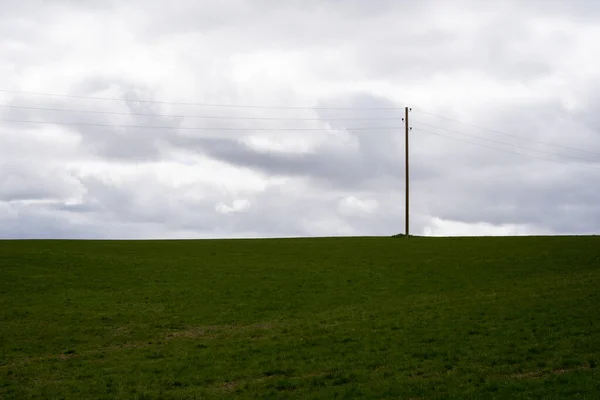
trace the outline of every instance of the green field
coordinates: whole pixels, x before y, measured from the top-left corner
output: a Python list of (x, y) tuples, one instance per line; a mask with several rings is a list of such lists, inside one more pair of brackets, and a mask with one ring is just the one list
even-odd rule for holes
[(238, 398), (257, 399), (442, 398), (471, 399), (600, 399), (600, 237), (442, 238), (419, 237), (184, 241), (0, 241), (0, 399), (187, 399)]

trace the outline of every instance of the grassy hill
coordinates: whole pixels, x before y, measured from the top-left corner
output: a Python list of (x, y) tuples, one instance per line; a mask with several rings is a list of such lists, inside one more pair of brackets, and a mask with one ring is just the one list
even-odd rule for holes
[(461, 399), (600, 398), (600, 237), (442, 238), (413, 238), (365, 238), (169, 241), (0, 241), (0, 399), (93, 399), (316, 398), (452, 398)]

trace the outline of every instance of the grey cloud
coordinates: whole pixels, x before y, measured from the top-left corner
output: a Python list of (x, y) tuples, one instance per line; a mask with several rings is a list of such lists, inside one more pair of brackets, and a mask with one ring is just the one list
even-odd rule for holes
[[(299, 189), (297, 184), (275, 186), (259, 194), (250, 196), (250, 208), (233, 216), (216, 212), (215, 205), (221, 201), (230, 201), (212, 193), (203, 201), (187, 201), (180, 191), (172, 189), (167, 191), (153, 180), (138, 181), (135, 188), (128, 185), (119, 185), (103, 182), (93, 178), (82, 179), (86, 192), (81, 204), (67, 207), (59, 202), (53, 202), (34, 207), (16, 204), (12, 206), (17, 212), (12, 216), (6, 214), (0, 215), (0, 237), (36, 238), (41, 237), (72, 237), (95, 238), (149, 237), (147, 229), (160, 226), (168, 228), (170, 232), (201, 232), (215, 236), (227, 237), (237, 232), (243, 236), (310, 236), (319, 224), (330, 221), (335, 224), (347, 225), (348, 232), (365, 234), (392, 233), (381, 229), (381, 222), (394, 214), (389, 211), (374, 213), (371, 218), (355, 218), (351, 221), (345, 221), (343, 216), (338, 213), (340, 195), (327, 195)], [(32, 228), (33, 221), (37, 221), (37, 229)], [(334, 229), (325, 233), (336, 234)], [(290, 194), (294, 196), (294, 200), (290, 200)], [(72, 218), (74, 212), (78, 218)]]
[(582, 123), (590, 132), (590, 133), (595, 140), (595, 150), (600, 154), (600, 115), (598, 111), (600, 108), (600, 95), (597, 93), (600, 88), (600, 82), (595, 85), (590, 85), (590, 91), (591, 93), (590, 98), (583, 109), (575, 112), (569, 120)]
[[(532, 14), (523, 14), (520, 10), (500, 2), (486, 2), (484, 7), (473, 1), (457, 1), (445, 4), (450, 17), (461, 18), (460, 10), (479, 8), (483, 15), (493, 9), (497, 16), (481, 27), (456, 32), (449, 28), (438, 28), (428, 17), (436, 14), (440, 4), (432, 1), (416, 2), (365, 1), (339, 2), (295, 2), (287, 3), (267, 1), (254, 3), (255, 7), (248, 8), (246, 3), (237, 1), (232, 4), (216, 6), (199, 5), (185, 11), (174, 9), (171, 15), (161, 15), (160, 20), (148, 22), (154, 32), (204, 32), (208, 27), (219, 28), (219, 39), (239, 52), (251, 51), (259, 42), (261, 49), (297, 50), (307, 48), (324, 48), (326, 53), (330, 46), (343, 46), (347, 51), (343, 70), (320, 59), (312, 60), (310, 67), (332, 80), (373, 78), (382, 79), (424, 79), (438, 74), (442, 63), (446, 74), (466, 70), (483, 71), (503, 80), (529, 81), (539, 79), (552, 73), (553, 60), (541, 51), (559, 43), (553, 38), (535, 38), (529, 28), (528, 19)], [(230, 36), (234, 26), (247, 32), (244, 37)], [(386, 27), (394, 21), (405, 28), (401, 33)], [(544, 15), (546, 9), (540, 5), (536, 11), (535, 16)], [(221, 15), (222, 17), (204, 21), (205, 15)], [(536, 7), (530, 6), (532, 12)]]
[(594, 0), (573, 0), (569, 1), (555, 0), (526, 0), (517, 2), (530, 12), (536, 12), (543, 15), (552, 15), (563, 18), (589, 20), (598, 20), (600, 17), (600, 4)]
[(13, 205), (16, 214), (7, 216), (6, 213), (0, 213), (0, 239), (127, 239), (178, 238), (197, 238), (199, 233), (182, 230), (178, 231), (165, 231), (163, 224), (139, 223), (130, 223), (118, 221), (105, 221), (101, 218), (87, 218), (82, 221), (78, 218), (73, 219), (71, 214), (60, 209), (64, 206), (40, 205), (33, 206)]
[(300, 176), (311, 175), (317, 178), (327, 179), (331, 181), (338, 180), (340, 184), (352, 184), (356, 185), (366, 178), (366, 166), (357, 159), (350, 156), (331, 151), (317, 152), (309, 154), (299, 154), (263, 151), (255, 150), (243, 142), (229, 139), (199, 139), (191, 141), (180, 141), (179, 144), (188, 143), (185, 147), (189, 149), (196, 149), (214, 158), (244, 167), (257, 168), (266, 172), (278, 175), (285, 175)]
[[(402, 121), (337, 121), (339, 117), (361, 118), (356, 112), (317, 109), (321, 121), (336, 129), (346, 130), (358, 143), (358, 150), (336, 144), (336, 138), (308, 154), (255, 150), (242, 140), (245, 136), (244, 132), (208, 131), (192, 137), (184, 131), (173, 130), (85, 126), (71, 126), (66, 128), (78, 133), (82, 137), (84, 146), (91, 154), (126, 162), (150, 162), (169, 158), (169, 149), (182, 149), (203, 154), (239, 166), (255, 168), (278, 175), (309, 176), (334, 186), (351, 187), (366, 187), (384, 179), (398, 180), (403, 179), (401, 158), (403, 147)], [(89, 124), (118, 124), (148, 126), (178, 126), (184, 124), (184, 119), (163, 117), (134, 117), (122, 118), (101, 114), (81, 114), (76, 120)], [(347, 107), (398, 107), (395, 103), (363, 94), (358, 94), (341, 99), (322, 101), (320, 107), (325, 107), (332, 102)], [(135, 99), (139, 90), (123, 81), (93, 80), (77, 85), (90, 95), (113, 86), (119, 87), (123, 98)], [(74, 120), (73, 117), (60, 112), (15, 109), (7, 113), (10, 118), (52, 121)], [(161, 109), (155, 104), (130, 102), (118, 105), (119, 110), (158, 115)], [(35, 105), (48, 108), (67, 108), (82, 109), (81, 102), (68, 100), (45, 101)], [(428, 179), (437, 175), (433, 169), (417, 159), (414, 176), (418, 179)], [(213, 126), (247, 129), (248, 123), (224, 120), (207, 122)], [(395, 118), (403, 114), (398, 111), (373, 111), (365, 117)], [(364, 129), (371, 126), (397, 126), (399, 130), (353, 130), (352, 127)], [(303, 135), (311, 132), (283, 132), (282, 135)], [(29, 104), (24, 99), (15, 99), (14, 104)], [(311, 127), (317, 126), (305, 124), (300, 126)], [(253, 126), (257, 125), (255, 121), (250, 121)], [(225, 134), (232, 137), (221, 138)], [(276, 122), (281, 127), (283, 122)], [(325, 131), (317, 134), (326, 135)], [(116, 105), (110, 104), (112, 110)], [(294, 128), (299, 126), (296, 122)]]
[[(591, 137), (581, 125), (572, 121), (568, 129), (560, 130), (554, 135), (549, 132), (563, 119), (564, 111), (552, 103), (544, 107), (539, 105), (537, 111), (503, 109), (482, 117), (480, 125), (495, 126), (500, 130), (533, 140), (542, 140), (554, 144), (581, 148), (598, 154), (584, 153), (478, 130), (451, 123), (437, 122), (441, 126), (448, 126), (460, 132), (468, 132), (486, 138), (512, 143), (514, 147), (501, 145), (438, 130), (443, 135), (543, 158), (562, 161), (561, 164), (458, 143), (447, 147), (443, 158), (437, 160), (445, 166), (445, 179), (421, 182), (414, 187), (415, 195), (431, 213), (445, 219), (470, 223), (486, 222), (494, 224), (528, 224), (556, 232), (577, 233), (589, 233), (597, 231), (600, 221), (600, 193), (596, 188), (600, 186), (600, 141)], [(556, 154), (557, 156), (522, 149), (519, 145)], [(448, 156), (455, 149), (463, 154), (460, 158)], [(546, 116), (532, 120), (531, 115)], [(569, 138), (564, 136), (565, 132), (570, 132)], [(567, 158), (574, 157), (582, 161)]]
[[(572, 203), (560, 198), (560, 190), (550, 191), (549, 195), (554, 195), (557, 202), (552, 202), (547, 197), (535, 204), (536, 197), (532, 196), (526, 199), (517, 198), (510, 196), (502, 196), (499, 190), (482, 196), (480, 192), (475, 192), (474, 198), (463, 197), (465, 198), (447, 197), (448, 201), (460, 202), (461, 206), (448, 210), (438, 206), (435, 211), (440, 218), (468, 223), (477, 223), (484, 222), (497, 225), (510, 224), (524, 224), (559, 233), (576, 234), (590, 234), (596, 232), (600, 218), (600, 208), (592, 203), (581, 204), (581, 202)], [(520, 189), (518, 185), (505, 188), (511, 190)], [(493, 205), (487, 205), (486, 201), (492, 202)], [(528, 189), (528, 194), (534, 191)], [(500, 195), (492, 198), (493, 194)]]
[[(49, 126), (56, 122), (55, 126), (77, 134), (82, 137), (84, 147), (92, 154), (121, 161), (134, 162), (155, 161), (165, 157), (164, 142), (169, 136), (173, 136), (182, 122), (181, 118), (161, 117), (159, 107), (154, 103), (124, 102), (110, 102), (99, 100), (45, 97), (34, 99), (29, 96), (17, 95), (10, 101), (13, 106), (31, 108), (5, 108), (3, 115), (10, 120), (25, 121), (39, 121)], [(116, 98), (131, 99), (150, 98), (139, 95), (147, 92), (122, 80), (105, 78), (85, 81), (75, 86), (75, 93), (79, 96), (93, 96), (100, 91), (114, 87), (119, 89)], [(54, 111), (51, 109), (94, 110), (100, 113), (79, 113)], [(104, 112), (148, 114), (148, 116), (129, 116), (102, 114)], [(32, 125), (16, 123), (12, 127), (17, 128)], [(163, 129), (159, 127), (173, 127), (173, 129)], [(60, 125), (66, 123), (71, 125)]]
[(44, 200), (65, 200), (70, 197), (78, 195), (81, 191), (81, 186), (79, 181), (73, 176), (61, 174), (60, 169), (54, 168), (45, 168), (40, 171), (34, 166), (29, 165), (25, 163), (0, 163), (0, 201)]
[[(391, 32), (377, 32), (372, 40), (359, 42), (354, 48), (354, 52), (349, 62), (361, 65), (358, 69), (363, 77), (375, 76), (381, 79), (426, 79), (442, 73), (450, 75), (459, 72), (466, 71), (474, 73), (485, 72), (500, 80), (526, 82), (540, 79), (553, 73), (553, 60), (542, 52), (552, 43), (535, 37), (528, 26), (528, 21), (521, 15), (500, 10), (496, 18), (481, 27), (456, 32), (449, 28), (439, 28), (432, 26), (429, 30), (398, 36)], [(507, 23), (512, 27), (506, 30)]]
[[(388, 122), (372, 121), (340, 121), (336, 119), (341, 115), (352, 118), (361, 118), (355, 113), (347, 112), (333, 116), (331, 111), (317, 109), (321, 120), (334, 129), (340, 129), (348, 132), (358, 143), (357, 149), (338, 144), (335, 139), (309, 153), (288, 153), (253, 149), (241, 139), (199, 138), (177, 136), (170, 139), (171, 144), (190, 150), (198, 151), (216, 159), (244, 167), (256, 168), (272, 174), (310, 177), (336, 187), (351, 188), (372, 187), (373, 183), (390, 185), (396, 187), (404, 177), (402, 157), (404, 145), (402, 121), (398, 120)], [(355, 94), (337, 102), (339, 107), (369, 107), (373, 108), (398, 107), (387, 99), (375, 98), (365, 94)], [(416, 179), (432, 179), (439, 175), (432, 167), (421, 160), (415, 160), (416, 167), (412, 176)], [(377, 110), (379, 118), (393, 118), (403, 114), (396, 110)], [(389, 126), (398, 125), (398, 130), (368, 130), (374, 126)], [(320, 107), (326, 107), (331, 100), (320, 102)], [(366, 130), (353, 129), (349, 124), (356, 128), (361, 128)]]

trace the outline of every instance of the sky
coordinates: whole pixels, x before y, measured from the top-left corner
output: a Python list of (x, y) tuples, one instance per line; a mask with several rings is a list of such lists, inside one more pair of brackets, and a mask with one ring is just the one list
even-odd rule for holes
[(409, 107), (411, 234), (437, 236), (594, 234), (600, 231), (600, 50), (600, 2), (593, 0), (526, 0), (478, 1), (456, 0), (220, 0), (142, 0), (0, 0), (0, 238), (144, 239), (393, 235), (404, 232), (404, 107)]

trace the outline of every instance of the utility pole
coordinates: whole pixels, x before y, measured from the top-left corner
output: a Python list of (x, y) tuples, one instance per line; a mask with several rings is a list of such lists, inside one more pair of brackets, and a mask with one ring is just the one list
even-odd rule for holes
[(405, 124), (405, 232), (407, 239), (409, 236), (409, 129), (409, 108), (405, 106), (405, 116), (404, 120)]

